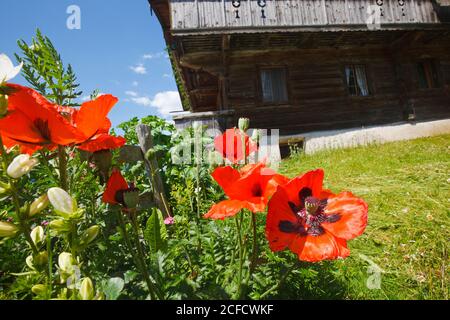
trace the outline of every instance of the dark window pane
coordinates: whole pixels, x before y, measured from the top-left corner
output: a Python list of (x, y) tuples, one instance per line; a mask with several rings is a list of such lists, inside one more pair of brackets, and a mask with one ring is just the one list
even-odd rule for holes
[(427, 88), (429, 87), (428, 84), (425, 70), (425, 66), (424, 63), (420, 63), (419, 62), (418, 67), (419, 86), (421, 88)]
[(434, 60), (427, 60), (418, 63), (417, 66), (419, 86), (421, 88), (427, 89), (428, 88), (436, 88), (440, 87), (440, 82), (437, 65)]
[(367, 79), (365, 67), (364, 65), (349, 65), (345, 67), (345, 72), (347, 85), (350, 95), (357, 96), (367, 96), (371, 93), (369, 91)]
[(261, 78), (263, 97), (264, 102), (272, 103), (276, 103), (285, 102), (289, 99), (287, 97), (286, 74), (286, 70), (283, 68), (275, 68), (271, 69), (267, 69), (261, 70)]

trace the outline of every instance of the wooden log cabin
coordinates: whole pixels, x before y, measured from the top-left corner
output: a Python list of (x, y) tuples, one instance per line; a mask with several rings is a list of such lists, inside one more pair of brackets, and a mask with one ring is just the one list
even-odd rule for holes
[(280, 129), (281, 136), (307, 132), (360, 127), (390, 123), (450, 118), (450, 0), (266, 0), (233, 1), (229, 0), (149, 0), (152, 9), (160, 21), (179, 81), (180, 91), (186, 95), (182, 105), (186, 112), (173, 115), (175, 122), (181, 124), (194, 120), (214, 121), (224, 128), (235, 126), (239, 117), (249, 117), (253, 128)]

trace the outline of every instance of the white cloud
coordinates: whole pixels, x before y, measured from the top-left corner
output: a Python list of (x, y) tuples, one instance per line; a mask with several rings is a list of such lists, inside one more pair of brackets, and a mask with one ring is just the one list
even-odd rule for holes
[(156, 108), (161, 115), (166, 116), (170, 115), (171, 112), (178, 111), (182, 111), (182, 105), (180, 97), (178, 91), (163, 91), (165, 92), (160, 92), (155, 95), (153, 99), (145, 96), (140, 96), (132, 97), (131, 100), (136, 104), (148, 107), (152, 107)]
[(166, 52), (158, 52), (156, 53), (151, 53), (145, 54), (141, 57), (145, 60), (148, 60), (162, 58), (162, 57), (166, 58), (168, 56)]
[(132, 84), (132, 86), (136, 87), (140, 84), (136, 81), (133, 81)]
[(146, 68), (143, 64), (139, 64), (135, 66), (130, 66), (130, 69), (137, 74), (146, 74), (147, 72)]
[(139, 105), (146, 106), (151, 106), (152, 104), (152, 100), (148, 97), (134, 97), (130, 100)]
[(126, 91), (125, 94), (132, 97), (137, 97), (138, 95), (138, 93), (134, 91)]
[(168, 115), (172, 112), (177, 111), (183, 111), (181, 100), (178, 91), (166, 91), (162, 92), (156, 94), (152, 102), (152, 106), (157, 108), (160, 114), (164, 115)]
[(168, 73), (164, 73), (163, 76), (163, 78), (171, 78), (172, 76), (172, 75)]

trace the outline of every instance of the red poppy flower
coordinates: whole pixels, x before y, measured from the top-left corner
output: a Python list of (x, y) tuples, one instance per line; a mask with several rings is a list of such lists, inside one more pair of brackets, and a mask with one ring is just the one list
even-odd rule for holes
[(242, 141), (243, 136), (245, 140), (245, 153), (246, 157), (257, 150), (257, 144), (249, 138), (249, 136), (240, 130), (236, 128), (231, 129), (227, 129), (225, 133), (215, 138), (214, 143), (216, 151), (220, 153), (224, 158), (228, 159), (231, 163), (236, 163), (244, 159), (244, 155)]
[(298, 255), (299, 259), (304, 261), (315, 262), (327, 259), (346, 258), (350, 252), (347, 248), (346, 240), (352, 239), (362, 234), (367, 224), (368, 205), (361, 199), (356, 197), (351, 192), (345, 192), (335, 195), (329, 191), (322, 189), (324, 171), (319, 169), (298, 177), (279, 187), (269, 202), (266, 229), (266, 236), (272, 251), (280, 251), (288, 248)]
[(126, 140), (122, 137), (116, 137), (108, 134), (111, 126), (111, 123), (107, 116), (113, 106), (117, 103), (118, 99), (111, 95), (103, 95), (94, 100), (83, 103), (80, 109), (75, 111), (70, 114), (73, 124), (82, 133), (82, 138), (77, 141), (78, 147), (79, 149), (90, 152), (94, 152), (119, 148), (125, 144)]
[(204, 215), (205, 218), (220, 219), (236, 215), (241, 210), (245, 208), (255, 213), (264, 211), (269, 199), (276, 190), (277, 185), (285, 183), (289, 180), (281, 175), (277, 174), (271, 169), (266, 167), (262, 162), (258, 164), (252, 164), (245, 166), (239, 171), (229, 166), (217, 168), (212, 174), (213, 177), (222, 188), (229, 199), (221, 202), (212, 206), (208, 213)]
[(132, 184), (128, 184), (124, 177), (123, 177), (118, 169), (114, 169), (109, 179), (104, 193), (102, 199), (103, 203), (114, 204), (119, 204), (126, 208), (130, 206), (126, 204), (126, 199), (125, 193), (139, 193), (139, 190)]
[(80, 139), (80, 134), (70, 123), (67, 119), (60, 115), (56, 109), (55, 105), (48, 101), (41, 95), (33, 89), (14, 84), (8, 84), (8, 86), (15, 91), (8, 97), (8, 115), (0, 120), (0, 132), (9, 145), (7, 146), (20, 145), (23, 152), (32, 153), (37, 150), (44, 148), (52, 150), (58, 145), (69, 145)]

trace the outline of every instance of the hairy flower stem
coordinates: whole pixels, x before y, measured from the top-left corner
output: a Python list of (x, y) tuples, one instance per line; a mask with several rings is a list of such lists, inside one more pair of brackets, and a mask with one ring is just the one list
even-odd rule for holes
[(67, 168), (67, 156), (65, 150), (63, 146), (58, 146), (58, 159), (60, 178), (60, 186), (63, 190), (68, 191)]
[(244, 131), (241, 137), (242, 148), (243, 156), (244, 165), (248, 164), (247, 163), (247, 154), (245, 137), (245, 133)]
[(130, 240), (128, 232), (126, 228), (126, 224), (123, 218), (123, 214), (119, 209), (117, 212), (119, 223), (119, 227), (120, 229), (126, 245), (133, 259), (136, 266), (140, 269), (140, 261), (139, 261), (134, 253), (135, 251)]
[(242, 235), (241, 231), (242, 223), (239, 222), (239, 217), (235, 218), (236, 223), (238, 243), (239, 257), (238, 281), (238, 289), (236, 295), (236, 299), (241, 299), (242, 291), (242, 284), (243, 270), (244, 256), (242, 239)]
[(250, 275), (252, 274), (256, 266), (256, 261), (258, 249), (257, 238), (257, 227), (256, 214), (255, 214), (251, 212), (251, 217), (253, 233), (253, 240), (252, 257), (250, 267)]
[(139, 237), (139, 227), (137, 222), (136, 211), (131, 213), (131, 218), (132, 226), (134, 230), (135, 241), (138, 252), (138, 258), (140, 262), (141, 267), (141, 271), (143, 275), (145, 280), (152, 299), (158, 298), (163, 299), (162, 295), (157, 289), (153, 282), (151, 280), (148, 271), (144, 253)]

